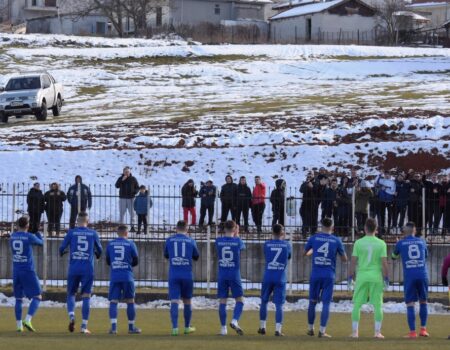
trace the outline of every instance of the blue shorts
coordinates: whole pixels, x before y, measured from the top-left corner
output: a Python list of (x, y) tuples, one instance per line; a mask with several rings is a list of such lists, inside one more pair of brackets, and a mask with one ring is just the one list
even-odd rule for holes
[(109, 300), (118, 300), (118, 301), (126, 299), (134, 299), (135, 297), (135, 286), (134, 282), (110, 282), (109, 289)]
[(333, 295), (334, 284), (335, 282), (334, 278), (310, 278), (309, 295), (309, 300), (318, 302), (321, 301), (326, 303), (330, 303), (332, 301)]
[(169, 299), (172, 300), (187, 299), (191, 299), (193, 295), (193, 280), (191, 279), (169, 279)]
[(14, 273), (13, 279), (13, 283), (14, 297), (19, 300), (25, 296), (29, 299), (41, 295), (41, 290), (39, 280), (35, 272), (36, 271), (19, 271)]
[(275, 304), (284, 304), (286, 300), (286, 283), (272, 282), (263, 282), (262, 284), (261, 295), (261, 301), (264, 303), (268, 303), (270, 299), (271, 294), (272, 295), (272, 299)]
[(420, 301), (426, 301), (428, 298), (428, 279), (405, 279), (404, 284), (404, 293), (405, 303), (408, 303)]
[(94, 280), (94, 276), (91, 274), (87, 275), (69, 274), (67, 282), (67, 293), (70, 295), (76, 295), (81, 284), (81, 294), (91, 294)]
[(218, 282), (217, 297), (220, 299), (224, 299), (228, 298), (229, 294), (229, 290), (231, 289), (231, 294), (233, 298), (238, 298), (243, 296), (244, 295), (242, 286), (241, 281), (240, 279), (235, 279), (231, 280), (225, 279), (219, 279)]

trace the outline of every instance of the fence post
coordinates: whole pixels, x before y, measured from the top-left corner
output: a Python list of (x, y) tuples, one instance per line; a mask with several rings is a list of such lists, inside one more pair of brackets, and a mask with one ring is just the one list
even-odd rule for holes
[(426, 215), (426, 209), (425, 205), (426, 205), (425, 191), (425, 187), (423, 187), (422, 190), (422, 226), (424, 238), (426, 238), (427, 234)]
[(47, 242), (48, 232), (48, 223), (44, 222), (43, 239), (43, 274), (42, 278), (43, 282), (43, 291), (46, 292), (47, 290), (47, 286), (48, 266), (48, 260), (47, 262), (48, 256), (48, 246)]
[(356, 189), (357, 188), (353, 187), (352, 196), (352, 220), (351, 224), (352, 228), (351, 227), (352, 232), (351, 234), (353, 243), (355, 239), (355, 203), (356, 193)]
[(207, 227), (207, 248), (206, 265), (206, 269), (207, 287), (207, 294), (210, 294), (211, 271), (211, 227), (209, 224)]
[(291, 258), (289, 261), (289, 274), (288, 278), (289, 282), (289, 287), (288, 294), (291, 295), (293, 294), (293, 257), (294, 259), (293, 253), (294, 249), (293, 248), (293, 233), (291, 233), (289, 237), (290, 244), (291, 248)]
[(13, 191), (12, 198), (11, 219), (11, 233), (14, 232), (15, 214), (15, 210), (16, 202), (15, 204), (16, 198), (16, 185), (17, 184), (13, 183)]

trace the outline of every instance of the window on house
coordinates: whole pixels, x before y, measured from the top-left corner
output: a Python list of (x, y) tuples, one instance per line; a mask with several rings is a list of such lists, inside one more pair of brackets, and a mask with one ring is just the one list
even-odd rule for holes
[(104, 22), (96, 22), (96, 30), (95, 34), (102, 35), (106, 35), (106, 23)]
[(32, 0), (31, 2), (31, 6), (37, 6), (37, 0)]
[(216, 4), (214, 10), (214, 14), (216, 15), (220, 15), (220, 5), (218, 4)]
[(157, 7), (156, 10), (156, 26), (161, 26), (162, 24), (162, 7)]
[(45, 0), (44, 4), (46, 8), (47, 7), (56, 7), (57, 5), (57, 0)]

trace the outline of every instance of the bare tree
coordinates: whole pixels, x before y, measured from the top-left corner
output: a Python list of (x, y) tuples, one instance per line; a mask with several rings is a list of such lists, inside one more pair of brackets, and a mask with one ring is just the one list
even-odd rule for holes
[(157, 13), (158, 9), (161, 9), (168, 4), (168, 0), (123, 0), (123, 6), (128, 17), (131, 18), (134, 24), (134, 32), (135, 36), (150, 36), (151, 28), (149, 28), (149, 22), (148, 17), (152, 14)]
[(395, 44), (398, 40), (398, 34), (401, 27), (403, 23), (400, 23), (405, 20), (405, 16), (398, 16), (399, 12), (406, 10), (406, 4), (404, 0), (384, 0), (380, 5), (376, 6), (378, 17), (380, 22), (382, 26), (386, 28), (388, 35), (389, 44)]

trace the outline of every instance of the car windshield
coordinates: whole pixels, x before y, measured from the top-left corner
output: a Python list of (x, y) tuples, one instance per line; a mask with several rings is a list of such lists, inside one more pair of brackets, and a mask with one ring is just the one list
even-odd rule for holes
[(38, 77), (27, 77), (25, 78), (14, 78), (10, 80), (9, 81), (6, 86), (5, 89), (7, 91), (28, 90), (31, 89), (38, 89), (41, 87), (40, 78)]

